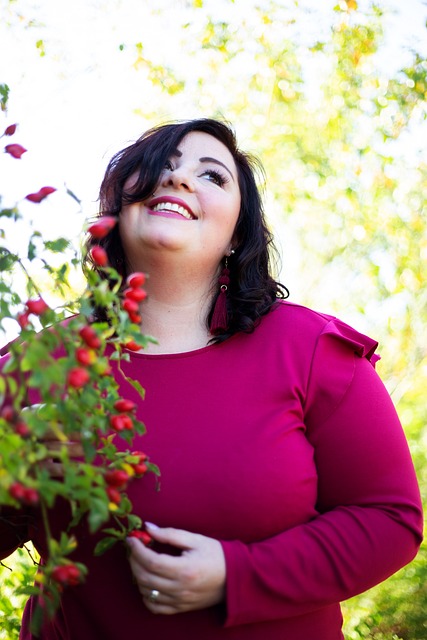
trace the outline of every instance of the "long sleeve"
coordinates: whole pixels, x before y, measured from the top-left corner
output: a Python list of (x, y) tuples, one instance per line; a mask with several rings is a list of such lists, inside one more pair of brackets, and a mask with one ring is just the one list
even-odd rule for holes
[(313, 448), (318, 477), (317, 517), (266, 540), (247, 544), (235, 540), (222, 542), (227, 564), (227, 626), (301, 615), (346, 599), (380, 582), (413, 559), (422, 540), (422, 520), (420, 496), (412, 462), (402, 428), (388, 393), (369, 361), (354, 352), (360, 350), (343, 336), (334, 336), (330, 326), (319, 341), (312, 364), (305, 406), (307, 437)]
[(13, 553), (17, 548), (29, 540), (29, 530), (30, 518), (25, 512), (8, 507), (0, 507), (0, 559), (4, 559)]

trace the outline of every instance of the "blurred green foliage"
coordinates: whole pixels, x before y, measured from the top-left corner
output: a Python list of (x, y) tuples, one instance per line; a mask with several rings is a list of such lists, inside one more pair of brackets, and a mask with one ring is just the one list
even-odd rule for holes
[[(387, 2), (339, 0), (334, 7), (328, 3), (286, 2), (278, 0), (183, 0), (166, 14), (174, 27), (161, 37), (172, 49), (166, 66), (163, 49), (146, 51), (143, 42), (122, 42), (120, 51), (134, 51), (134, 74), (144, 74), (149, 86), (139, 113), (150, 123), (173, 119), (184, 103), (193, 105), (191, 115), (220, 116), (234, 123), (242, 148), (260, 155), (266, 169), (266, 207), (284, 253), (282, 279), (291, 291), (291, 299), (337, 315), (380, 340), (382, 360), (377, 367), (397, 406), (414, 458), (425, 505), (427, 500), (427, 406), (424, 399), (427, 386), (427, 290), (424, 270), (427, 259), (427, 165), (426, 148), (427, 62), (418, 51), (404, 52), (404, 66), (386, 58), (391, 38)], [(417, 559), (386, 582), (344, 604), (346, 638), (350, 640), (425, 640), (427, 633), (427, 549), (424, 544)], [(162, 31), (163, 5), (150, 0), (145, 3), (146, 17), (145, 28)]]

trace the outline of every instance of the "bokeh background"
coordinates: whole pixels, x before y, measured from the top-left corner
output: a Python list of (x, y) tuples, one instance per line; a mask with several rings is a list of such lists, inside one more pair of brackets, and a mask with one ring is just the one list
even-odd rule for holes
[[(70, 240), (70, 252), (78, 252), (85, 223), (97, 210), (97, 190), (110, 155), (137, 138), (147, 128), (160, 122), (203, 116), (222, 117), (233, 124), (242, 148), (256, 154), (264, 163), (266, 210), (282, 254), (281, 280), (290, 288), (291, 300), (337, 316), (379, 340), (382, 359), (377, 367), (398, 408), (414, 459), (425, 503), (427, 496), (427, 408), (425, 399), (427, 386), (427, 149), (427, 4), (421, 0), (300, 0), (28, 0), (0, 0), (0, 131), (15, 121), (19, 126), (13, 140), (29, 149), (19, 161), (0, 154), (0, 204), (4, 209), (19, 206), (25, 225), (17, 230), (9, 218), (4, 225), (13, 250), (25, 252), (35, 230), (49, 240), (61, 235)], [(427, 554), (425, 545), (416, 560), (385, 583), (344, 604), (346, 637), (350, 640), (427, 640)], [(0, 639), (17, 639), (22, 600), (14, 596), (21, 574), (33, 570), (25, 554), (17, 553), (8, 564), (14, 571), (0, 567)], [(29, 267), (51, 305), (73, 291), (60, 292), (40, 261), (33, 261)], [(28, 204), (23, 198), (47, 184), (58, 190), (40, 205)], [(75, 292), (84, 287), (80, 272), (70, 261), (67, 276)], [(6, 322), (0, 335), (1, 345), (11, 339), (18, 329)]]

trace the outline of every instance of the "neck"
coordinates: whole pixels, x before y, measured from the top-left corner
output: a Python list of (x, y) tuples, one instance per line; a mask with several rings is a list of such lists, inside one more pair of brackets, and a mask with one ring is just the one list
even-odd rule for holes
[(151, 335), (157, 340), (159, 344), (150, 344), (144, 349), (144, 353), (175, 353), (189, 351), (207, 346), (211, 337), (206, 324), (206, 320), (214, 293), (213, 284), (216, 280), (216, 274), (204, 272), (203, 268), (197, 269), (192, 265), (185, 264), (173, 265), (169, 260), (167, 265), (159, 263), (148, 265), (143, 270), (147, 272), (149, 276), (145, 286), (148, 296), (141, 306), (141, 312), (142, 318), (141, 329), (144, 334)]

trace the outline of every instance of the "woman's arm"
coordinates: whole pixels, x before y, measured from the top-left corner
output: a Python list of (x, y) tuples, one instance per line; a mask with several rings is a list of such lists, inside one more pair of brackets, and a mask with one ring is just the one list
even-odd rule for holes
[[(388, 393), (370, 363), (365, 359), (348, 353), (348, 347), (335, 341), (330, 348), (337, 351), (338, 362), (343, 356), (351, 365), (350, 385), (330, 412), (326, 409), (333, 406), (327, 396), (328, 378), (334, 379), (336, 371), (328, 371), (324, 365), (333, 366), (336, 359), (318, 359), (313, 364), (308, 412), (308, 437), (314, 448), (319, 481), (318, 504), (319, 515), (310, 522), (293, 528), (265, 541), (247, 545), (237, 541), (223, 541), (227, 570), (227, 626), (304, 614), (326, 605), (342, 601), (379, 583), (414, 558), (422, 538), (422, 520), (420, 496), (411, 457), (399, 420)], [(316, 418), (316, 406), (322, 409)]]

